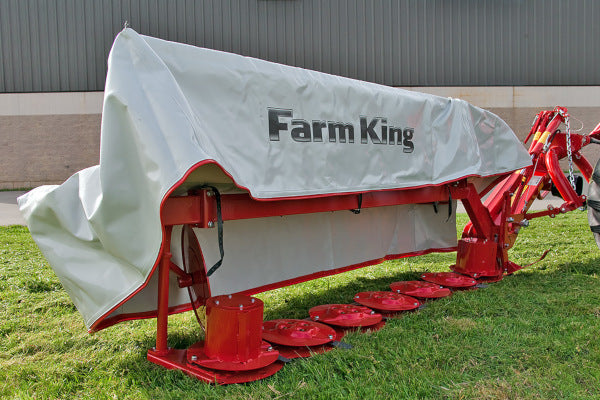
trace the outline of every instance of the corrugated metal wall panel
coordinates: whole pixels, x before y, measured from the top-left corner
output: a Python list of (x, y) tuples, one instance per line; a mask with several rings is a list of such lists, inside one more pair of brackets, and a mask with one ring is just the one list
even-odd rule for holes
[(103, 89), (107, 56), (114, 37), (126, 21), (140, 33), (195, 45), (227, 51), (369, 81), (399, 86), (540, 85), (600, 85), (600, 23), (600, 2), (592, 0), (453, 0), (226, 0), (220, 1), (168, 0), (0, 0), (0, 92), (63, 91), (90, 91)]

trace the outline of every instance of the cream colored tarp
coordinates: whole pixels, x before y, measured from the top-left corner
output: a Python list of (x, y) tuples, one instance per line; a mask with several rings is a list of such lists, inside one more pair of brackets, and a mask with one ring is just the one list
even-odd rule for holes
[[(76, 173), (62, 185), (40, 187), (21, 197), (18, 203), (33, 236), (90, 328), (109, 315), (154, 311), (156, 300), (151, 277), (162, 242), (160, 208), (162, 200), (179, 185), (230, 183), (228, 189), (247, 190), (257, 200), (416, 187), (443, 183), (467, 176), (484, 177), (518, 169), (531, 163), (528, 154), (507, 125), (495, 115), (459, 100), (421, 94), (138, 35), (127, 28), (118, 35), (110, 53), (102, 120), (100, 165)], [(391, 254), (446, 247), (455, 243), (454, 230), (446, 227), (447, 216), (433, 213), (430, 206), (406, 206), (372, 210), (356, 215), (344, 211), (324, 216), (290, 216), (275, 222), (269, 219), (225, 222), (225, 258), (222, 267), (210, 278), (213, 294), (243, 290), (318, 271), (378, 259)], [(214, 230), (196, 231), (208, 262), (215, 258), (216, 242)], [(301, 243), (272, 247), (263, 238), (287, 238)], [(194, 182), (181, 182), (186, 173), (200, 164)], [(183, 304), (187, 300), (174, 290), (170, 305)], [(369, 243), (369, 237), (384, 240), (379, 244)], [(250, 265), (243, 264), (243, 258), (256, 258)]]

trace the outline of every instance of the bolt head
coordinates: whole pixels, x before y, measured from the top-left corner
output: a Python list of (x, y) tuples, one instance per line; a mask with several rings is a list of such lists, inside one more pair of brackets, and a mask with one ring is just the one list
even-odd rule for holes
[(197, 361), (198, 357), (196, 355), (192, 355), (191, 358), (192, 361)]
[(209, 228), (213, 228), (214, 227), (214, 223), (213, 221), (209, 221), (207, 224), (207, 225)]

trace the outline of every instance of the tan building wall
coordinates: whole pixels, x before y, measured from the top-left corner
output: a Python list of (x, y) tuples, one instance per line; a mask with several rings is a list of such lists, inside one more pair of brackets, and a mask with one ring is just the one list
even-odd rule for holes
[[(98, 163), (99, 157), (102, 92), (84, 93), (10, 94), (0, 94), (0, 189), (29, 188), (45, 184), (60, 184), (75, 172)], [(480, 87), (444, 88), (411, 88), (411, 89), (445, 96), (462, 98), (476, 105), (490, 110), (504, 119), (522, 140), (526, 136), (536, 113), (543, 109), (548, 109), (556, 105), (567, 106), (572, 117), (572, 130), (579, 130), (583, 124), (583, 133), (589, 133), (600, 121), (600, 87), (517, 88), (513, 87), (484, 88)], [(600, 156), (600, 145), (591, 145), (582, 152), (594, 165)]]

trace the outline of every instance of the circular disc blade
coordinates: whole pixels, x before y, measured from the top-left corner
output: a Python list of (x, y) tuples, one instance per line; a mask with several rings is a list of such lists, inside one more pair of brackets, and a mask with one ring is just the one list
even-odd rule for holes
[(315, 346), (325, 344), (334, 340), (336, 336), (334, 329), (326, 325), (312, 321), (301, 320), (297, 319), (277, 319), (263, 322), (263, 339), (273, 343), (288, 346)]
[(376, 324), (382, 320), (382, 316), (374, 311), (366, 307), (346, 304), (327, 304), (314, 307), (309, 310), (310, 317), (313, 321), (317, 321), (333, 325), (348, 327), (353, 327), (368, 326)]
[(402, 281), (389, 284), (392, 291), (419, 298), (439, 298), (449, 296), (452, 294), (451, 290), (435, 283), (422, 281)]
[[(261, 368), (245, 371), (230, 371), (206, 370), (206, 372), (214, 376), (214, 380), (216, 384), (222, 385), (242, 383), (250, 382), (263, 379), (271, 376), (283, 368), (284, 364), (278, 361)], [(195, 366), (193, 367), (197, 368), (199, 367)]]
[(421, 279), (430, 282), (440, 285), (449, 287), (454, 288), (459, 288), (475, 286), (478, 282), (476, 280), (470, 277), (452, 272), (438, 272), (434, 273), (425, 273), (421, 275)]
[(354, 301), (360, 304), (377, 310), (388, 311), (399, 311), (410, 310), (418, 308), (421, 304), (417, 299), (406, 295), (388, 291), (370, 291), (366, 292), (360, 292), (354, 296)]
[(192, 276), (192, 286), (189, 286), (191, 301), (203, 303), (210, 295), (205, 270), (203, 255), (195, 233), (190, 225), (184, 225), (182, 233), (182, 242), (183, 262), (184, 270)]
[(267, 342), (263, 341), (261, 344), (261, 349), (256, 358), (249, 359), (241, 361), (235, 360), (227, 361), (208, 357), (204, 351), (204, 342), (199, 342), (189, 347), (186, 355), (188, 363), (202, 367), (215, 370), (228, 371), (246, 371), (260, 369), (276, 362), (280, 354)]

